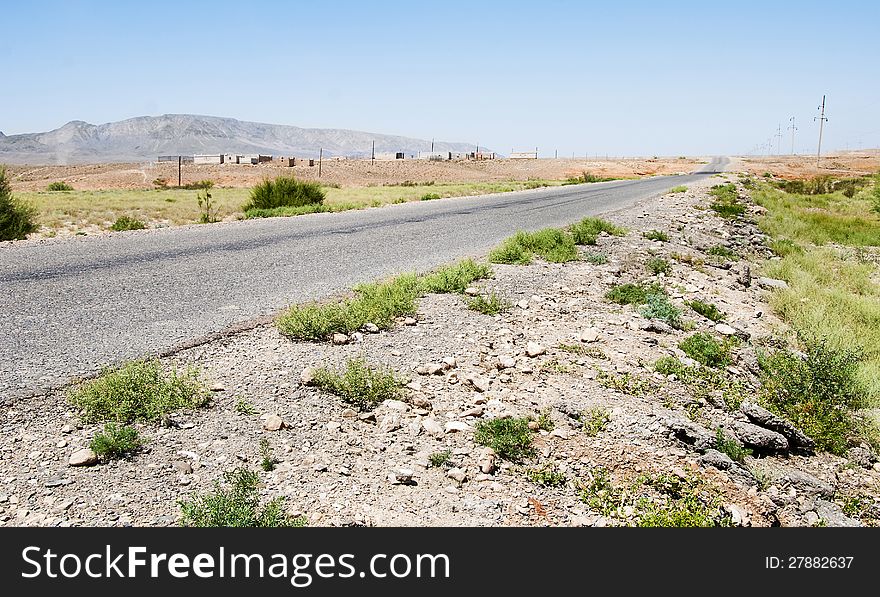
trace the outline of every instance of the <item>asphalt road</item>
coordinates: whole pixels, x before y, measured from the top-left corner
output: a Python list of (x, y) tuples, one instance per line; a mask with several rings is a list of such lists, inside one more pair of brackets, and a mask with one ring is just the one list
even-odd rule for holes
[(31, 395), (62, 384), (74, 376), (89, 374), (102, 365), (161, 352), (181, 343), (219, 331), (238, 323), (271, 314), (292, 303), (321, 298), (359, 283), (406, 271), (421, 271), (470, 255), (480, 255), (520, 228), (528, 230), (569, 224), (583, 217), (628, 209), (677, 185), (695, 181), (724, 168), (728, 160), (719, 157), (694, 174), (541, 189), (499, 195), (408, 203), (378, 209), (175, 228), (1, 246), (0, 260), (0, 402), (14, 396)]

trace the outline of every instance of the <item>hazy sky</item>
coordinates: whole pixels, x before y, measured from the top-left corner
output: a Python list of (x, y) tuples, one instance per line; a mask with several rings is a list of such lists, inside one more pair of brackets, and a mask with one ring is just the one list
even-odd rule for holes
[(299, 126), (345, 128), (476, 143), (504, 152), (538, 147), (542, 156), (593, 153), (651, 155), (746, 153), (772, 137), (781, 123), (783, 151), (790, 150), (789, 117), (796, 117), (796, 151), (815, 152), (817, 129), (813, 119), (823, 94), (828, 94), (826, 148), (880, 147), (880, 2), (669, 2), (451, 1), (224, 1), (58, 2), (5, 1), (0, 18), (0, 130), (7, 134), (49, 130), (75, 119), (101, 123), (142, 115), (196, 113)]

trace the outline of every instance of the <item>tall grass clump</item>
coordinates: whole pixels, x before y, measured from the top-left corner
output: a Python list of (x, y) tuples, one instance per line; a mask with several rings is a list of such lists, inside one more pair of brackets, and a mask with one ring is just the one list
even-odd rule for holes
[(732, 219), (741, 216), (745, 213), (745, 207), (739, 200), (735, 185), (731, 183), (716, 185), (710, 189), (709, 193), (714, 199), (710, 206), (710, 208), (721, 216), (727, 219)]
[(546, 228), (533, 233), (521, 231), (504, 241), (504, 243), (490, 252), (489, 259), (491, 263), (517, 264), (524, 265), (531, 263), (533, 256), (537, 255), (546, 261), (556, 263), (563, 263), (578, 260), (578, 252), (572, 235), (563, 230), (552, 228)]
[(65, 182), (61, 181), (51, 182), (47, 187), (47, 190), (51, 192), (59, 192), (70, 191), (74, 190), (72, 186)]
[(132, 217), (123, 215), (118, 218), (111, 227), (111, 231), (120, 231), (141, 230), (146, 228), (145, 222)]
[(492, 277), (492, 269), (486, 264), (478, 263), (472, 259), (464, 259), (456, 264), (440, 268), (424, 276), (423, 283), (426, 291), (432, 293), (463, 293), (474, 281)]
[(623, 236), (627, 230), (603, 219), (588, 217), (571, 226), (570, 231), (576, 245), (595, 245), (599, 234), (603, 232), (615, 236)]
[(36, 209), (24, 202), (15, 199), (12, 194), (11, 186), (8, 180), (5, 168), (0, 167), (0, 241), (25, 239), (27, 235), (37, 230), (36, 217)]
[(246, 213), (250, 210), (263, 210), (284, 207), (301, 207), (322, 204), (326, 196), (319, 183), (299, 181), (292, 177), (279, 176), (273, 180), (266, 180), (253, 188), (251, 192), (249, 202), (243, 206), (242, 210)]
[(516, 462), (534, 455), (536, 452), (532, 444), (532, 434), (529, 428), (529, 418), (502, 417), (478, 422), (475, 429), (474, 440), (477, 444), (490, 447), (503, 459)]
[(317, 369), (314, 374), (314, 384), (319, 388), (325, 391), (338, 396), (345, 401), (362, 409), (373, 407), (389, 399), (397, 399), (401, 397), (403, 392), (402, 387), (403, 381), (392, 370), (381, 368), (373, 368), (363, 359), (351, 359), (346, 363), (345, 370), (341, 373), (325, 368)]

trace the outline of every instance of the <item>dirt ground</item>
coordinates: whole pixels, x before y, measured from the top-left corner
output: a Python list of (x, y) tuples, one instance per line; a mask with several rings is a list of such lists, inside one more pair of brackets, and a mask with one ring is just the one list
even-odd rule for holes
[(880, 149), (853, 152), (840, 152), (823, 155), (820, 161), (820, 168), (816, 169), (816, 155), (744, 157), (736, 159), (737, 169), (747, 171), (754, 176), (762, 176), (765, 172), (769, 172), (775, 176), (789, 179), (814, 177), (818, 174), (827, 175), (862, 175), (874, 173), (880, 171)]
[[(322, 163), (321, 182), (346, 186), (363, 186), (411, 182), (474, 182), (542, 180), (557, 180), (579, 175), (585, 171), (604, 177), (634, 177), (658, 174), (688, 173), (707, 160), (700, 158), (660, 158), (656, 159), (612, 159), (608, 160), (562, 159), (519, 160), (511, 159), (476, 161), (431, 162), (424, 160), (377, 161), (372, 165), (368, 160), (327, 160)], [(62, 165), (58, 166), (8, 166), (14, 191), (40, 191), (53, 181), (65, 181), (78, 190), (146, 189), (154, 187), (153, 181), (162, 177), (171, 185), (177, 184), (177, 164), (166, 163)], [(307, 163), (290, 168), (271, 163), (256, 165), (183, 165), (182, 184), (208, 179), (223, 187), (250, 187), (268, 178), (283, 174), (292, 174), (301, 179), (318, 179), (318, 166), (311, 167)]]

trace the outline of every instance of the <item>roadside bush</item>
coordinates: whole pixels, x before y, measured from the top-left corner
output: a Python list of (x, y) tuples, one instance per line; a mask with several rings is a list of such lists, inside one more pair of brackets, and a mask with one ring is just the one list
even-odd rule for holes
[(242, 210), (246, 212), (253, 209), (269, 209), (281, 207), (300, 207), (311, 205), (322, 204), (326, 196), (319, 183), (299, 181), (291, 177), (280, 176), (273, 180), (266, 180), (252, 189), (249, 202), (243, 206)]
[(679, 348), (683, 351), (690, 357), (704, 365), (715, 368), (723, 368), (732, 363), (730, 354), (731, 344), (726, 341), (722, 343), (718, 342), (712, 335), (704, 332), (698, 332), (690, 336), (679, 343)]
[(603, 232), (615, 236), (622, 236), (626, 234), (626, 229), (615, 225), (613, 223), (597, 218), (588, 217), (575, 224), (570, 227), (570, 231), (576, 245), (595, 245), (599, 234)]
[(170, 412), (181, 409), (192, 409), (205, 405), (210, 397), (210, 392), (201, 381), (197, 370), (191, 369), (181, 373), (174, 369), (166, 373), (158, 360), (129, 362), (117, 368), (106, 369), (98, 378), (85, 382), (68, 392), (68, 401), (81, 411), (82, 419), (86, 422), (106, 422), (129, 423), (135, 421), (157, 421)]
[(403, 380), (398, 378), (391, 370), (371, 368), (364, 359), (352, 359), (347, 362), (344, 373), (340, 373), (324, 368), (316, 370), (314, 376), (314, 383), (318, 388), (338, 396), (347, 402), (363, 409), (375, 406), (388, 399), (398, 399), (403, 395), (402, 386)]
[(720, 310), (713, 304), (696, 299), (685, 303), (693, 310), (693, 311), (714, 322), (718, 322), (724, 319), (726, 314)]
[(284, 497), (275, 498), (261, 508), (258, 491), (259, 477), (256, 473), (244, 468), (239, 468), (224, 474), (225, 487), (216, 482), (214, 492), (195, 496), (179, 503), (182, 514), (180, 525), (190, 527), (302, 527), (306, 525), (305, 519), (301, 517), (294, 518), (284, 512)]
[(815, 441), (819, 449), (842, 455), (860, 433), (862, 424), (857, 412), (866, 406), (865, 393), (858, 381), (857, 375), (861, 354), (856, 349), (832, 347), (825, 339), (801, 338), (806, 350), (803, 357), (786, 350), (779, 350), (760, 359), (762, 378), (761, 401), (768, 409), (791, 421)]
[(74, 190), (72, 186), (65, 182), (61, 181), (57, 181), (49, 184), (47, 190), (51, 192), (57, 192), (70, 191)]
[(427, 193), (423, 195), (422, 195), (420, 199), (422, 201), (426, 201), (440, 199), (441, 195), (437, 193)]
[(489, 261), (493, 263), (522, 264), (527, 264), (531, 262), (532, 256), (536, 254), (546, 261), (556, 263), (563, 263), (578, 260), (577, 248), (573, 238), (570, 234), (562, 230), (554, 228), (547, 228), (533, 233), (521, 231), (509, 238), (499, 247), (490, 252)]
[(605, 177), (601, 177), (584, 170), (579, 176), (573, 176), (566, 179), (562, 184), (563, 186), (589, 183), (604, 182), (615, 180), (615, 178)]
[(120, 216), (111, 227), (111, 230), (116, 231), (142, 230), (146, 228), (145, 222), (128, 216)]
[(456, 264), (440, 268), (424, 276), (423, 283), (426, 291), (432, 293), (462, 293), (475, 281), (491, 277), (492, 273), (490, 266), (476, 262), (472, 259), (464, 259)]
[(96, 434), (90, 444), (90, 448), (101, 458), (106, 460), (126, 457), (138, 450), (142, 445), (137, 430), (132, 427), (111, 422), (105, 424), (103, 431)]
[(26, 203), (17, 200), (13, 197), (11, 187), (7, 177), (5, 168), (0, 167), (0, 241), (25, 239), (27, 235), (37, 230), (36, 217), (36, 209)]
[(731, 219), (741, 216), (745, 213), (745, 206), (739, 201), (735, 185), (732, 182), (727, 184), (713, 186), (709, 191), (710, 195), (714, 197), (714, 201), (710, 204), (710, 208), (724, 218)]
[(468, 301), (468, 308), (486, 315), (496, 315), (509, 310), (509, 303), (494, 292), (486, 296), (478, 296), (473, 298)]
[(532, 445), (532, 435), (528, 426), (529, 418), (522, 418), (505, 417), (492, 419), (485, 421), (479, 421), (476, 426), (474, 440), (477, 444), (487, 446), (493, 449), (497, 455), (504, 459), (516, 462), (534, 455), (536, 451)]
[(679, 185), (674, 187), (667, 192), (670, 194), (674, 194), (683, 193), (687, 191), (688, 187), (683, 185)]

